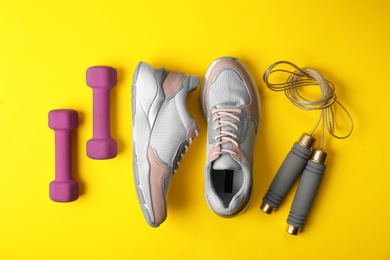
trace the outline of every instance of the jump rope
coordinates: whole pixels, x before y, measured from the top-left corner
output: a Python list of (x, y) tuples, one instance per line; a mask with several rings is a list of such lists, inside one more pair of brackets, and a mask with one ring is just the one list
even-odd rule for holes
[[(332, 136), (339, 139), (344, 139), (351, 135), (354, 127), (352, 117), (345, 107), (338, 101), (334, 85), (328, 80), (324, 78), (322, 74), (315, 70), (310, 68), (300, 68), (291, 62), (285, 61), (279, 61), (268, 67), (264, 73), (263, 79), (268, 88), (277, 92), (284, 92), (285, 96), (297, 107), (303, 110), (319, 110), (320, 114), (319, 118), (310, 134), (303, 133), (299, 140), (295, 142), (291, 150), (287, 155), (275, 176), (270, 186), (263, 199), (261, 210), (268, 214), (270, 214), (279, 207), (282, 201), (290, 189), (301, 173), (302, 174), (291, 208), (287, 221), (288, 225), (287, 232), (293, 235), (297, 235), (304, 226), (305, 221), (312, 205), (326, 167), (327, 153), (323, 150), (325, 133), (327, 131)], [(335, 134), (335, 106), (339, 106), (346, 115), (350, 124), (349, 131), (344, 135)], [(312, 88), (319, 87), (321, 95), (318, 99), (312, 98), (303, 93), (303, 88)], [(319, 148), (313, 148), (316, 140), (313, 136), (318, 129), (321, 123), (321, 139)], [(287, 76), (284, 82), (271, 82), (270, 78), (272, 75), (276, 77)]]

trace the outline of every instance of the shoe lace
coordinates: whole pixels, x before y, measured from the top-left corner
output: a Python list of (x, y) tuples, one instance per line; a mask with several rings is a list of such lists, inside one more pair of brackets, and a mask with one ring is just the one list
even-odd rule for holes
[[(188, 149), (188, 147), (192, 144), (193, 138), (190, 137), (188, 140), (188, 146), (187, 144), (183, 147), (185, 148), (184, 153), (182, 153), (180, 154), (180, 158), (177, 162), (174, 169), (173, 170), (174, 173), (176, 173), (178, 168), (180, 167), (180, 162), (183, 158), (185, 153), (187, 153)], [(197, 137), (199, 133), (198, 130), (195, 129), (195, 137)]]
[[(219, 124), (213, 129), (216, 130), (221, 129), (220, 134), (214, 137), (215, 140), (220, 139), (220, 141), (213, 144), (214, 148), (217, 148), (222, 145), (230, 142), (237, 147), (239, 146), (236, 140), (238, 137), (237, 135), (231, 132), (226, 130), (225, 126), (230, 126), (239, 131), (239, 126), (234, 122), (225, 120), (222, 118), (230, 117), (234, 119), (239, 122), (240, 121), (240, 117), (236, 115), (242, 112), (241, 109), (231, 109), (222, 108), (218, 109), (213, 109), (212, 112), (213, 116), (215, 115), (213, 122), (219, 120)], [(238, 155), (235, 151), (225, 148), (221, 147), (220, 151), (214, 152), (213, 155), (229, 154), (234, 155)]]

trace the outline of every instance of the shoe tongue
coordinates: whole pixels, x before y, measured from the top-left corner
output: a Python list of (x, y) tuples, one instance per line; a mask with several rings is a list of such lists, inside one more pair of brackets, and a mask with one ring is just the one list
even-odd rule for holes
[[(213, 163), (212, 169), (216, 170), (234, 170), (241, 169), (241, 167), (239, 163), (233, 158), (231, 154), (227, 153), (228, 154), (221, 154)], [(216, 108), (219, 109), (234, 109), (238, 108), (237, 104), (235, 103), (224, 103), (226, 104), (217, 105)], [(225, 126), (219, 129), (221, 130), (231, 132), (236, 132), (234, 128), (231, 126)], [(231, 149), (231, 148), (233, 144), (230, 142), (221, 145), (221, 149)], [(235, 122), (235, 119), (229, 116), (226, 116), (221, 118), (221, 120), (233, 122)]]
[(213, 163), (212, 168), (215, 170), (236, 170), (241, 169), (241, 167), (237, 161), (233, 159), (233, 157), (229, 154), (221, 154)]

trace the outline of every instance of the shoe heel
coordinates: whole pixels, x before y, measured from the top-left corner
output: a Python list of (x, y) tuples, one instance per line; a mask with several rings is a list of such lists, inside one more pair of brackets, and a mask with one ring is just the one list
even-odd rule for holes
[(197, 88), (200, 83), (200, 78), (196, 76), (191, 76), (193, 75), (187, 77), (191, 78), (189, 80), (189, 86), (188, 93), (192, 92), (193, 91)]
[(162, 86), (164, 81), (167, 76), (168, 72), (163, 68), (160, 68), (155, 70), (155, 74), (160, 86)]

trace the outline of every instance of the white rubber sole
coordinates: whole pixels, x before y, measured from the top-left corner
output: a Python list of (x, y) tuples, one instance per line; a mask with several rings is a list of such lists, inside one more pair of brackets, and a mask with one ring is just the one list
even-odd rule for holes
[(148, 160), (147, 153), (150, 141), (151, 132), (159, 110), (164, 102), (164, 95), (153, 68), (146, 63), (140, 62), (134, 72), (132, 90), (132, 105), (133, 139), (133, 167), (134, 179), (139, 203), (145, 218), (150, 226), (156, 226), (154, 216), (150, 186), (150, 165)]

